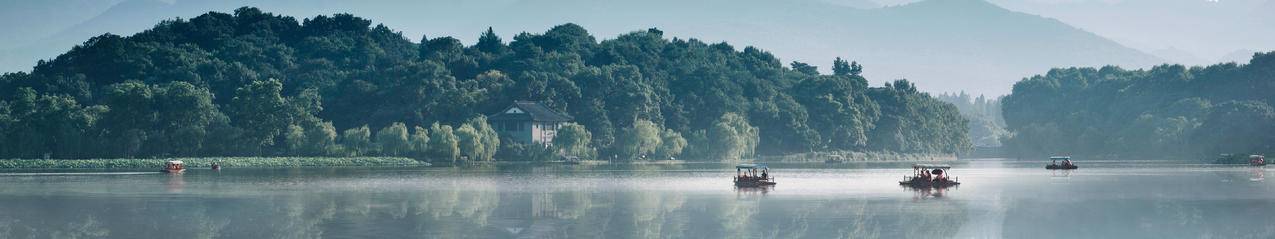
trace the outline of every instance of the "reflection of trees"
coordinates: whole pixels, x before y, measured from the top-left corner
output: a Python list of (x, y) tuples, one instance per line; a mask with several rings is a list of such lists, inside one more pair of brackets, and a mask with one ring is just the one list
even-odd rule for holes
[(725, 237), (736, 238), (741, 238), (756, 237), (757, 235), (746, 230), (749, 223), (760, 210), (758, 201), (754, 200), (739, 200), (732, 198), (719, 198), (717, 202), (713, 203), (708, 209), (717, 212), (713, 221), (717, 221), (719, 228), (718, 232)]
[[(329, 188), (230, 193), (226, 197), (161, 194), (139, 197), (0, 197), (0, 238), (52, 237), (81, 238), (316, 238), (324, 237), (435, 238), (575, 237), (582, 238), (914, 238), (951, 236), (967, 219), (964, 204), (958, 200), (931, 200), (847, 198), (813, 199), (769, 195), (701, 194), (633, 188), (615, 190), (538, 188), (507, 190), (499, 178), (443, 178), (424, 188), (388, 186), (343, 188), (340, 182)], [(200, 183), (188, 183), (182, 194), (208, 192)], [(1166, 205), (1162, 210), (1183, 211)], [(153, 186), (164, 187), (162, 180)], [(1203, 223), (1197, 220), (1184, 223)]]
[(501, 202), (499, 191), (484, 189), (475, 189), (475, 187), (491, 186), (495, 181), (481, 180), (476, 182), (440, 181), (434, 183), (450, 184), (442, 190), (429, 190), (416, 193), (407, 199), (416, 201), (414, 210), (415, 231), (416, 235), (428, 235), (432, 237), (445, 238), (472, 237), (474, 232), (489, 224), (489, 218)]
[[(1263, 199), (1210, 200), (1154, 199), (1116, 199), (1095, 203), (1091, 201), (1020, 201), (1008, 208), (1004, 226), (1006, 238), (1029, 236), (1036, 238), (1248, 238), (1272, 238), (1275, 234), (1275, 225), (1267, 223), (1271, 215), (1275, 213), (1275, 202)], [(1040, 231), (1056, 230), (1063, 228), (1083, 228), (1083, 230), (1070, 230), (1065, 234), (1039, 234)]]
[(625, 209), (631, 212), (632, 217), (633, 229), (632, 235), (636, 238), (659, 238), (676, 237), (667, 234), (670, 233), (677, 233), (677, 231), (664, 231), (666, 224), (666, 218), (674, 217), (673, 212), (681, 208), (684, 204), (686, 199), (683, 195), (677, 194), (638, 192), (626, 193), (626, 198), (625, 202), (620, 204), (621, 207), (630, 207)]
[(66, 238), (70, 239), (87, 238), (101, 238), (110, 235), (110, 230), (102, 227), (104, 226), (94, 217), (90, 215), (91, 216), (85, 216), (82, 221), (71, 221), (67, 222), (60, 228), (55, 229), (49, 233), (51, 238)]

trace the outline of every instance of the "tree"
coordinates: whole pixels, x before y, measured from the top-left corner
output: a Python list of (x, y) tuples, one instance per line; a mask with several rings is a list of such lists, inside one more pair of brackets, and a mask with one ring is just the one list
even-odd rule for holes
[(482, 145), (481, 150), (473, 151), (470, 155), (471, 157), (475, 157), (475, 160), (486, 161), (491, 161), (500, 147), (501, 144), (498, 133), (490, 126), (485, 116), (478, 116), (469, 120), (464, 124), (471, 127), (477, 135), (478, 143)]
[(839, 57), (834, 59), (833, 65), (833, 69), (834, 75), (842, 76), (846, 76), (853, 75), (854, 69), (848, 62), (844, 60)]
[(789, 65), (794, 71), (805, 74), (810, 75), (819, 75), (817, 67), (809, 64), (795, 61), (794, 61)]
[(590, 145), (592, 138), (591, 134), (584, 126), (574, 123), (564, 123), (558, 130), (553, 140), (554, 146), (560, 149), (564, 155), (573, 156), (583, 158), (593, 158), (596, 153)]
[(358, 156), (359, 155), (365, 155), (372, 151), (371, 132), (367, 125), (365, 125), (358, 127), (344, 130), (341, 137), (342, 138), (341, 142), (350, 155)]
[(265, 81), (255, 81), (236, 90), (235, 96), (232, 100), (233, 125), (245, 130), (244, 138), (253, 145), (262, 148), (271, 146), (275, 144), (275, 138), (288, 128), (291, 122), (286, 100), (281, 94), (282, 84), (279, 80), (270, 79)]
[(619, 149), (618, 151), (622, 153), (622, 156), (631, 159), (646, 159), (648, 155), (652, 155), (661, 144), (661, 128), (653, 122), (646, 120), (637, 120), (631, 128), (625, 129), (621, 135)]
[(673, 159), (682, 154), (683, 151), (687, 145), (687, 141), (681, 134), (670, 129), (665, 129), (661, 135), (661, 143), (655, 152), (655, 155), (661, 159)]
[(852, 61), (850, 65), (850, 69), (849, 74), (853, 76), (860, 76), (863, 70), (862, 65), (858, 64), (856, 61)]
[(1207, 117), (1191, 139), (1200, 147), (1203, 152), (1215, 155), (1224, 153), (1239, 154), (1255, 154), (1275, 151), (1275, 147), (1268, 142), (1275, 142), (1275, 137), (1270, 134), (1275, 131), (1275, 109), (1265, 103), (1257, 101), (1240, 101), (1238, 102), (1229, 102), (1216, 106)]
[(158, 132), (151, 130), (156, 126), (158, 119), (154, 109), (155, 97), (153, 90), (147, 85), (141, 82), (131, 81), (111, 85), (105, 93), (106, 103), (111, 110), (104, 115), (101, 123), (104, 128), (112, 129), (105, 132), (107, 137), (117, 139), (110, 142), (108, 149), (118, 150), (115, 155), (126, 157), (136, 156), (147, 153), (142, 151)]
[(429, 147), (430, 157), (434, 159), (446, 160), (454, 164), (460, 155), (459, 138), (453, 131), (451, 126), (434, 123), (429, 130), (430, 134), (429, 139)]
[(382, 155), (400, 156), (411, 150), (409, 142), (409, 135), (406, 125), (400, 122), (395, 122), (377, 131), (376, 137), (377, 143), (380, 146)]
[(309, 146), (307, 140), (305, 131), (302, 127), (295, 125), (289, 125), (287, 129), (284, 134), (284, 141), (289, 153), (292, 154), (299, 154), (297, 155), (308, 153), (304, 151)]
[(493, 53), (503, 53), (504, 48), (506, 47), (499, 36), (496, 35), (490, 26), (485, 32), (483, 32), (475, 46), (479, 50), (484, 52)]
[(307, 121), (303, 126), (305, 134), (307, 151), (306, 155), (331, 155), (336, 153), (339, 151), (336, 144), (337, 133), (333, 124), (329, 122)]
[(409, 141), (411, 145), (411, 149), (413, 153), (416, 157), (423, 157), (427, 155), (429, 148), (430, 139), (428, 132), (425, 128), (419, 126), (415, 126)]
[[(7, 104), (0, 157), (138, 157), (375, 154), (377, 150), (361, 126), (424, 125), (434, 122), (471, 125), (483, 150), (465, 153), (476, 159), (494, 159), (492, 150), (510, 149), (533, 157), (501, 157), (513, 159), (548, 159), (564, 148), (505, 143), (472, 117), (496, 112), (515, 100), (534, 100), (568, 114), (589, 133), (590, 143), (569, 150), (611, 155), (666, 157), (676, 153), (677, 139), (667, 132), (678, 132), (692, 143), (682, 149), (689, 158), (708, 158), (708, 142), (723, 114), (734, 113), (747, 120), (761, 138), (747, 155), (797, 153), (824, 150), (873, 150), (956, 153), (964, 147), (965, 128), (954, 108), (935, 103), (911, 84), (893, 82), (883, 87), (870, 87), (859, 63), (834, 59), (832, 75), (820, 75), (816, 67), (796, 61), (788, 64), (763, 49), (669, 37), (658, 29), (639, 30), (600, 40), (578, 24), (562, 24), (540, 33), (523, 33), (504, 41), (489, 27), (472, 46), (448, 36), (414, 39), (364, 18), (342, 14), (297, 18), (266, 13), (254, 8), (239, 8), (232, 14), (212, 12), (194, 18), (166, 21), (131, 36), (101, 35), (27, 72), (0, 74), (0, 102)], [(1275, 57), (1260, 53), (1249, 66), (1222, 65), (1199, 68), (1165, 66), (1147, 71), (1126, 71), (1118, 68), (1058, 70), (1016, 86), (1014, 99), (1005, 102), (1009, 128), (1054, 120), (1065, 138), (1084, 142), (1100, 148), (1130, 121), (1191, 130), (1208, 112), (1161, 104), (1177, 100), (1162, 94), (1134, 94), (1172, 89), (1208, 89), (1187, 95), (1209, 102), (1257, 100), (1269, 104), (1269, 69)], [(448, 149), (431, 147), (440, 132), (425, 130), (410, 132), (407, 149), (384, 153), (439, 159), (455, 158)], [(1048, 112), (1078, 112), (1066, 119), (1048, 119)], [(1102, 108), (1104, 102), (1116, 102), (1111, 110), (1075, 110), (1082, 108)], [(1143, 113), (1156, 117), (1137, 122)], [(1146, 134), (1153, 127), (1133, 127)]]
[(758, 131), (756, 127), (751, 126), (745, 118), (735, 113), (725, 113), (708, 132), (707, 137), (712, 148), (710, 157), (728, 161), (734, 161), (752, 157), (756, 146), (759, 140)]
[(474, 161), (487, 161), (481, 155), (487, 151), (482, 141), (482, 136), (474, 127), (469, 124), (464, 124), (455, 131), (455, 134), (458, 139), (458, 147), (463, 159)]

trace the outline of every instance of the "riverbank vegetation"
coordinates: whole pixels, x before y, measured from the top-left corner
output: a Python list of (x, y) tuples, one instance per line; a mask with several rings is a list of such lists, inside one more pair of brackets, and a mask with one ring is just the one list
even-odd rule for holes
[[(736, 160), (761, 155), (779, 155), (832, 150), (951, 154), (969, 149), (966, 122), (952, 105), (937, 100), (905, 80), (896, 80), (879, 87), (870, 87), (858, 63), (835, 58), (831, 74), (822, 74), (813, 66), (799, 62), (785, 63), (762, 49), (666, 37), (657, 29), (636, 31), (600, 41), (576, 24), (562, 24), (540, 34), (522, 33), (507, 42), (488, 28), (474, 45), (464, 45), (454, 37), (419, 37), (419, 42), (367, 19), (341, 14), (299, 20), (243, 7), (231, 13), (210, 12), (193, 18), (168, 20), (133, 36), (104, 35), (92, 38), (55, 59), (40, 62), (31, 71), (4, 74), (0, 81), (0, 158), (107, 158), (261, 156), (399, 156), (439, 161), (552, 159), (560, 155), (625, 160), (680, 158), (710, 160)], [(483, 116), (500, 110), (515, 100), (535, 100), (575, 118), (551, 148), (499, 139)]]
[(979, 147), (994, 148), (1003, 146), (1001, 140), (1010, 134), (1005, 128), (1005, 123), (1001, 111), (1001, 99), (998, 97), (988, 97), (981, 95), (975, 97), (962, 92), (958, 94), (942, 94), (935, 97), (942, 101), (953, 104), (960, 112), (962, 116), (969, 120), (968, 126), (969, 130), (968, 134), (974, 146)]
[(1226, 63), (1200, 67), (1188, 67), (1180, 65), (1164, 65), (1145, 70), (1127, 70), (1116, 67), (1054, 69), (1045, 74), (1029, 78), (1015, 84), (1012, 94), (1003, 99), (1003, 112), (1007, 127), (1015, 134), (1005, 142), (1013, 153), (1022, 156), (1042, 156), (1052, 154), (1070, 154), (1096, 156), (1138, 155), (1204, 159), (1225, 153), (1246, 155), (1275, 152), (1275, 97), (1270, 93), (1275, 92), (1275, 53), (1257, 53), (1247, 64)]
[(0, 169), (106, 169), (110, 168), (123, 169), (161, 169), (168, 160), (181, 160), (187, 168), (210, 168), (213, 163), (229, 168), (276, 168), (299, 167), (368, 167), (391, 166), (428, 166), (430, 164), (409, 158), (395, 157), (209, 157), (203, 158), (147, 159), (20, 159), (0, 160)]

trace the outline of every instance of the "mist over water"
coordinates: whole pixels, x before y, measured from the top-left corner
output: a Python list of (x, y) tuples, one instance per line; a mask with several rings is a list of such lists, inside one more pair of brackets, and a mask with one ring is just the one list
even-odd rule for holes
[(279, 237), (376, 238), (557, 238), (572, 237), (639, 238), (672, 237), (695, 238), (964, 238), (979, 237), (1032, 238), (1263, 238), (1275, 235), (1275, 228), (1262, 222), (1275, 211), (1275, 190), (1265, 178), (1266, 168), (1205, 166), (1190, 162), (1124, 161), (1080, 162), (1080, 171), (1044, 171), (1042, 161), (975, 160), (958, 162), (951, 173), (964, 183), (958, 188), (919, 191), (899, 187), (896, 182), (912, 171), (903, 163), (842, 164), (771, 164), (778, 186), (764, 190), (737, 189), (730, 184), (731, 164), (699, 164), (652, 166), (511, 166), (468, 168), (358, 168), (267, 170), (263, 169), (191, 170), (182, 175), (32, 171), (5, 171), (0, 178), (0, 237), (183, 238), (275, 238)]

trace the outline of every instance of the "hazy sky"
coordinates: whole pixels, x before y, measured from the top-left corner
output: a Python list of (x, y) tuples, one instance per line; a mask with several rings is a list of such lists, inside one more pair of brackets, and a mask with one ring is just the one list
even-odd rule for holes
[[(1257, 51), (1275, 50), (1275, 1), (1271, 0), (987, 0), (1008, 9), (1058, 19), (1074, 26), (1093, 32), (1134, 48), (1187, 64), (1204, 64), (1220, 61), (1236, 60), (1227, 55), (1242, 51), (1247, 54)], [(895, 5), (915, 2), (919, 0), (874, 0), (883, 5)]]

